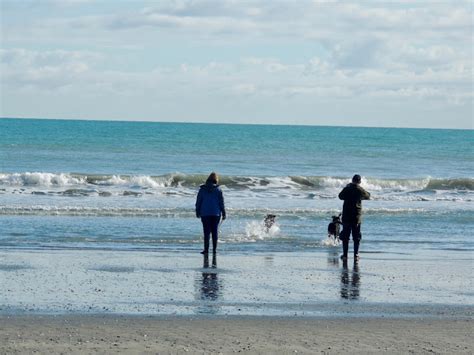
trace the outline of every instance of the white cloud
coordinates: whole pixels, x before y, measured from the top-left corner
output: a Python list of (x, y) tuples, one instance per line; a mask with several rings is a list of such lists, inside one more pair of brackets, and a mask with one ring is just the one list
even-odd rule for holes
[(102, 59), (102, 55), (93, 52), (67, 51), (63, 50), (45, 51), (35, 51), (24, 49), (14, 49), (10, 50), (0, 49), (0, 62), (2, 65), (1, 79), (3, 87), (9, 90), (15, 90), (36, 87), (40, 90), (53, 90), (82, 81), (90, 70), (90, 66), (93, 65)]
[(253, 84), (238, 84), (233, 87), (233, 89), (237, 95), (252, 95), (256, 93), (257, 91), (257, 89), (255, 85)]
[(196, 65), (185, 63), (169, 67), (156, 67), (153, 71), (133, 73), (125, 71), (99, 70), (97, 64), (103, 61), (100, 54), (88, 52), (49, 51), (45, 52), (17, 49), (0, 51), (3, 65), (3, 85), (9, 90), (22, 89), (34, 86), (40, 89), (61, 90), (65, 87), (75, 88), (76, 92), (100, 90), (126, 96), (140, 94), (147, 90), (151, 90), (166, 96), (170, 93), (192, 93), (197, 88), (204, 88), (204, 92), (216, 92), (221, 96), (246, 95), (272, 97), (290, 96), (347, 97), (351, 95), (373, 97), (406, 97), (409, 92), (415, 97), (428, 99), (435, 97), (448, 103), (461, 103), (471, 99), (467, 68), (450, 66), (437, 68), (427, 68), (418, 72), (409, 68), (388, 68), (381, 67), (360, 69), (348, 68), (340, 68), (337, 63), (331, 63), (315, 57), (304, 63), (286, 64), (275, 58), (244, 58), (238, 63), (222, 63), (214, 61), (203, 65)]
[(455, 7), (450, 3), (431, 3), (426, 6), (408, 3), (404, 6), (387, 6), (387, 3), (371, 2), (317, 2), (301, 0), (297, 2), (281, 1), (235, 1), (231, 0), (209, 1), (160, 1), (155, 6), (141, 8), (138, 1), (135, 9), (120, 12), (120, 6), (111, 7), (112, 13), (100, 15), (88, 15), (80, 14), (74, 17), (63, 18), (56, 16), (39, 19), (30, 25), (56, 32), (58, 27), (81, 29), (86, 30), (92, 28), (100, 36), (108, 36), (110, 30), (130, 31), (146, 28), (157, 28), (170, 33), (193, 35), (196, 39), (213, 37), (220, 41), (222, 36), (231, 35), (253, 36), (257, 34), (266, 38), (279, 38), (283, 37), (324, 39), (331, 40), (363, 37), (383, 39), (387, 37), (411, 35), (416, 31), (431, 39), (449, 36), (457, 36), (468, 37), (467, 28), (472, 27), (471, 11), (469, 2), (457, 2)]
[[(93, 12), (62, 12), (65, 6), (81, 9), (81, 0), (65, 3), (49, 1), (47, 14), (26, 21), (18, 11), (15, 18), (15, 5), (11, 2), (8, 9), (8, 26), (3, 26), (1, 58), (2, 96), (19, 98), (50, 93), (63, 95), (64, 101), (100, 97), (103, 103), (123, 99), (145, 111), (145, 99), (155, 102), (147, 106), (159, 113), (166, 106), (170, 116), (177, 118), (185, 107), (179, 102), (200, 100), (214, 106), (206, 109), (211, 113), (220, 105), (231, 102), (239, 102), (233, 109), (252, 104), (258, 112), (260, 105), (274, 107), (275, 116), (284, 114), (277, 107), (286, 102), (289, 115), (306, 107), (305, 115), (317, 114), (320, 106), (312, 108), (314, 102), (337, 102), (338, 106), (356, 107), (367, 106), (367, 115), (371, 115), (375, 99), (380, 112), (385, 105), (396, 103), (406, 113), (436, 104), (440, 112), (450, 112), (454, 106), (464, 106), (463, 120), (472, 112), (472, 10), (469, 2), (444, 3), (380, 2), (288, 1), (162, 1), (147, 7), (142, 3), (110, 6), (111, 11)], [(25, 110), (14, 100), (8, 100), (9, 112)], [(90, 105), (90, 115), (107, 110)], [(25, 15), (25, 3), (19, 7)], [(102, 7), (108, 6), (108, 2), (100, 2)], [(173, 104), (181, 106), (173, 112)], [(409, 102), (405, 108), (400, 102)]]

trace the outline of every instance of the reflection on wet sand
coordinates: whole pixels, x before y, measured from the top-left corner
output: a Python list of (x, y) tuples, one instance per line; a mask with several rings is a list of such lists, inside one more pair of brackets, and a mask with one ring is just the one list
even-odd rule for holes
[(337, 249), (333, 249), (328, 252), (327, 265), (330, 266), (339, 267), (339, 263), (340, 259), (339, 257), (339, 253)]
[[(203, 257), (203, 268), (208, 268), (209, 266), (209, 258), (208, 254), (204, 254)], [(217, 254), (213, 253), (212, 260), (212, 268), (216, 268), (217, 266), (217, 260), (216, 255)]]
[[(200, 276), (196, 277), (195, 284), (198, 291), (197, 298), (198, 301), (204, 301), (197, 309), (198, 313), (214, 314), (218, 313), (220, 308), (219, 304), (213, 302), (217, 301), (221, 295), (221, 281), (219, 280), (218, 273), (213, 270), (209, 270), (209, 272), (203, 271)], [(204, 254), (203, 266), (204, 270), (209, 268), (209, 256)], [(213, 254), (212, 261), (212, 269), (215, 269), (217, 266), (217, 261), (216, 256), (217, 255)]]
[(264, 265), (268, 267), (269, 267), (273, 266), (274, 262), (274, 257), (273, 255), (269, 255), (264, 257)]
[(353, 267), (351, 272), (349, 272), (347, 260), (343, 261), (343, 265), (341, 273), (341, 288), (340, 292), (341, 298), (345, 299), (356, 300), (360, 297), (360, 272), (358, 263), (354, 263)]

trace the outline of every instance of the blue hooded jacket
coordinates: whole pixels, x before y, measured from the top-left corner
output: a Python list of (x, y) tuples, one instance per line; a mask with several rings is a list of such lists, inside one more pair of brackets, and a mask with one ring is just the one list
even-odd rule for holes
[(198, 193), (195, 208), (196, 206), (196, 215), (198, 218), (204, 216), (221, 216), (221, 215), (225, 218), (226, 214), (224, 202), (223, 193), (219, 186), (220, 185), (208, 183), (200, 186), (200, 189)]

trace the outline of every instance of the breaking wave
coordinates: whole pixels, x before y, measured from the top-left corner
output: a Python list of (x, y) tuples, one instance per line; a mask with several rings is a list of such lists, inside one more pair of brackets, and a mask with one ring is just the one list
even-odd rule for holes
[[(154, 176), (150, 175), (125, 175), (121, 174), (111, 175), (70, 173), (24, 172), (22, 173), (0, 173), (0, 186), (48, 188), (79, 186), (90, 188), (124, 186), (134, 188), (149, 189), (172, 188), (195, 188), (204, 182), (207, 175), (174, 173)], [(220, 183), (227, 188), (232, 189), (285, 189), (308, 190), (321, 190), (342, 189), (350, 179), (342, 177), (320, 176), (286, 176), (282, 177), (234, 176), (221, 176)], [(363, 179), (362, 186), (371, 191), (383, 191), (387, 190), (395, 192), (449, 190), (474, 191), (474, 178), (435, 178), (393, 179), (382, 179), (369, 177)]]

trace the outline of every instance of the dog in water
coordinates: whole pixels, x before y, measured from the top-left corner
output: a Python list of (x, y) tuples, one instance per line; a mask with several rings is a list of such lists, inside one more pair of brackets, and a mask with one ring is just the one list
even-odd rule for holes
[(276, 215), (271, 214), (267, 214), (264, 219), (264, 223), (266, 230), (267, 233), (275, 223), (275, 221)]
[(337, 216), (332, 216), (332, 222), (328, 224), (328, 238), (333, 238), (335, 242), (339, 240), (340, 229), (340, 226), (342, 223), (340, 218), (342, 214), (341, 213)]

